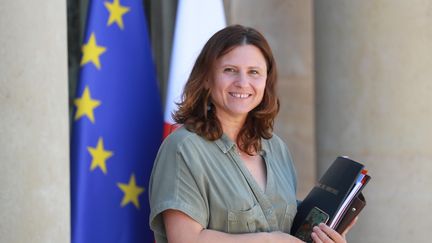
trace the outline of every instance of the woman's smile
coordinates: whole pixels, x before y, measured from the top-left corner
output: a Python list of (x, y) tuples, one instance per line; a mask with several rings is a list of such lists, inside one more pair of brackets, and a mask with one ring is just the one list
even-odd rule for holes
[(251, 95), (252, 94), (245, 93), (229, 92), (229, 94), (235, 98), (245, 99), (250, 97)]

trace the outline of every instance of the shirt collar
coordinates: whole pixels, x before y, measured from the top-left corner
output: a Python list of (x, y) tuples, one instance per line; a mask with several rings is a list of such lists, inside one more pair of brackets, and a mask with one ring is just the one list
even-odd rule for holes
[(222, 138), (217, 139), (215, 142), (221, 150), (223, 153), (227, 153), (230, 150), (235, 146), (235, 143), (225, 134), (224, 134), (220, 137)]
[[(233, 147), (237, 145), (225, 134), (224, 134), (220, 137), (222, 138), (217, 139), (215, 142), (220, 149), (223, 153), (226, 153), (233, 148)], [(265, 139), (261, 139), (262, 152), (261, 150), (260, 153), (263, 156), (267, 154), (269, 149), (268, 145), (268, 141)]]

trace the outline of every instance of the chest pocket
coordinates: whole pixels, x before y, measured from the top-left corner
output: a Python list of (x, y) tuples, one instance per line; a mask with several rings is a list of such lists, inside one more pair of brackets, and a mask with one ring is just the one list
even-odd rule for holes
[(227, 228), (228, 233), (251, 233), (255, 232), (264, 231), (269, 228), (268, 224), (259, 205), (257, 204), (250, 209), (242, 211), (236, 211), (230, 210), (228, 213), (228, 230)]

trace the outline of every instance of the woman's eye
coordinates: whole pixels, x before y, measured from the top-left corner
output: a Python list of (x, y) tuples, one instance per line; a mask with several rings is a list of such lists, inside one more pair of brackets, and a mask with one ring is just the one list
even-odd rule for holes
[(250, 73), (254, 75), (258, 74), (260, 73), (256, 70), (251, 70)]
[(226, 68), (225, 67), (224, 72), (235, 72), (235, 69), (231, 68)]

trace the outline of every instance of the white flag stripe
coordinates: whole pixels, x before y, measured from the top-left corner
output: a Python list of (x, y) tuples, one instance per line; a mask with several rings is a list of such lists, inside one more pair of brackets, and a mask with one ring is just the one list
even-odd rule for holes
[(226, 26), (224, 10), (222, 0), (180, 0), (178, 4), (174, 37), (170, 66), (164, 118), (165, 123), (173, 124), (174, 122), (171, 115), (177, 108), (176, 102), (180, 101), (184, 85), (191, 71), (193, 65), (199, 53), (206, 42), (214, 33)]

